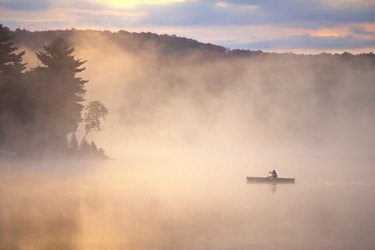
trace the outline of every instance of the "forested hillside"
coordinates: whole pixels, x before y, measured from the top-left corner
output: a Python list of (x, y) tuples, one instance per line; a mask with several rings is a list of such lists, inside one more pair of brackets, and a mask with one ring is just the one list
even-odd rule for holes
[[(125, 142), (129, 144), (140, 139), (145, 133), (156, 141), (184, 143), (235, 140), (239, 138), (253, 144), (275, 142), (338, 144), (356, 148), (366, 144), (366, 150), (375, 142), (375, 134), (372, 129), (375, 124), (375, 116), (372, 110), (375, 104), (375, 54), (354, 55), (347, 53), (339, 54), (299, 55), (288, 53), (284, 54), (242, 50), (229, 50), (223, 47), (174, 36), (145, 33), (115, 32), (87, 30), (74, 30), (33, 32), (19, 29), (11, 32), (15, 46), (26, 51), (25, 55), (18, 54), (18, 58), (23, 56), (26, 69), (25, 88), (32, 88), (22, 93), (33, 93), (33, 97), (41, 97), (55, 100), (53, 92), (62, 92), (48, 83), (42, 92), (32, 90), (39, 82), (34, 74), (42, 74), (51, 64), (42, 55), (48, 53), (43, 46), (52, 46), (61, 36), (70, 46), (67, 55), (75, 66), (71, 68), (70, 80), (76, 82), (74, 105), (66, 108), (67, 116), (74, 116), (54, 141), (58, 141), (75, 132), (82, 116), (83, 94), (87, 89), (86, 97), (90, 100), (98, 99), (107, 105), (111, 115), (105, 130), (95, 137), (104, 143), (104, 148)], [(35, 125), (47, 114), (24, 101), (19, 101), (20, 95), (9, 108), (25, 106), (30, 110), (22, 112), (33, 117), (34, 125), (26, 129), (41, 129), (41, 125)], [(23, 124), (31, 119), (22, 114), (15, 122)], [(18, 135), (34, 133), (21, 127), (14, 132)], [(12, 139), (1, 147), (11, 149)], [(65, 116), (59, 116), (55, 124), (63, 124), (59, 120)], [(57, 77), (53, 74), (42, 77)]]

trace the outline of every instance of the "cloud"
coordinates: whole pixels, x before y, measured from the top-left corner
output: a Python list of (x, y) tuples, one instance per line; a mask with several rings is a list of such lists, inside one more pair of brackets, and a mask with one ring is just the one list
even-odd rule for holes
[(138, 25), (201, 25), (232, 25), (261, 24), (279, 24), (294, 26), (307, 26), (311, 27), (332, 26), (339, 24), (348, 23), (375, 22), (375, 3), (368, 1), (359, 1), (355, 4), (350, 0), (338, 1), (332, 0), (328, 1), (316, 0), (275, 0), (271, 1), (257, 0), (227, 0), (223, 1), (211, 0), (159, 0), (155, 1), (143, 0), (139, 1), (103, 0), (66, 0), (62, 1), (52, 0), (0, 0), (0, 7), (12, 10), (47, 10), (56, 8), (77, 9), (86, 9), (146, 12), (148, 13), (147, 18), (138, 19)]
[(137, 6), (142, 6), (149, 5), (153, 6), (158, 5), (164, 5), (178, 3), (182, 3), (191, 1), (195, 1), (193, 0), (121, 0), (90, 0), (90, 2), (95, 3), (106, 6), (110, 6), (120, 8), (127, 8)]
[(340, 1), (334, 0), (325, 1), (321, 0), (276, 0), (272, 1), (256, 0), (178, 0), (157, 0), (153, 1), (147, 0), (130, 1), (112, 0), (83, 0), (79, 1), (69, 0), (60, 1), (54, 0), (0, 0), (0, 6), (5, 9), (22, 10), (45, 10), (53, 8), (106, 9), (139, 11), (149, 13), (148, 18), (139, 20), (139, 24), (153, 24), (157, 25), (161, 24), (178, 25), (203, 25), (214, 24), (218, 25), (245, 24), (284, 24), (296, 26), (307, 26), (333, 25), (341, 23), (375, 22), (375, 3), (363, 0), (356, 1), (352, 0), (344, 0)]
[(150, 15), (149, 23), (164, 24), (163, 19), (173, 24), (183, 24), (187, 25), (202, 24), (221, 25), (244, 24), (285, 24), (295, 26), (311, 26), (319, 27), (323, 25), (331, 25), (346, 23), (371, 22), (375, 22), (375, 5), (371, 4), (358, 4), (354, 6), (349, 4), (338, 5), (329, 5), (324, 2), (307, 0), (306, 1), (296, 0), (252, 1), (229, 0), (225, 1), (207, 1), (187, 2), (179, 4), (171, 4), (162, 8), (154, 8), (150, 7), (149, 11)]
[(370, 35), (375, 36), (375, 31), (370, 31), (360, 27), (354, 27), (353, 26), (352, 31), (354, 34), (365, 35)]
[[(0, 22), (11, 28), (21, 27), (33, 30), (42, 29), (88, 28), (116, 30), (120, 29), (140, 31), (141, 28), (147, 28), (157, 33), (167, 29), (178, 30), (191, 30), (193, 26), (202, 33), (195, 34), (192, 38), (202, 41), (216, 43), (233, 48), (237, 46), (249, 46), (256, 49), (282, 47), (289, 48), (293, 45), (301, 47), (306, 43), (305, 47), (315, 47), (319, 49), (334, 46), (335, 41), (340, 48), (362, 47), (366, 46), (375, 47), (373, 43), (375, 29), (362, 28), (364, 23), (375, 26), (375, 2), (368, 0), (247, 0), (142, 0), (138, 1), (132, 0), (21, 0), (0, 0)], [(213, 40), (207, 41), (206, 33), (210, 33)], [(322, 38), (317, 31), (327, 34)], [(304, 32), (289, 32), (294, 29)], [(178, 33), (182, 36), (189, 36), (189, 33), (184, 34)], [(255, 27), (246, 31), (245, 27)], [(337, 34), (335, 33), (337, 29), (343, 29)], [(228, 37), (232, 33), (236, 33), (234, 37)], [(256, 27), (262, 27), (267, 30), (261, 30)], [(216, 34), (209, 32), (214, 29)], [(234, 32), (241, 29), (243, 32)]]
[(5, 8), (3, 9), (20, 10), (31, 10), (29, 11), (36, 10), (46, 10), (50, 8), (51, 6), (51, 1), (47, 0), (26, 1), (24, 1), (26, 0), (0, 0), (0, 7)]
[(187, 2), (176, 4), (172, 4), (165, 6), (147, 6), (143, 7), (149, 14), (147, 19), (140, 20), (140, 25), (167, 25), (165, 24), (174, 25), (231, 25), (235, 24), (239, 25), (250, 24), (257, 24), (262, 23), (262, 12), (257, 9), (257, 6), (251, 5), (241, 6), (227, 3), (222, 1), (214, 2), (196, 1), (198, 2)]

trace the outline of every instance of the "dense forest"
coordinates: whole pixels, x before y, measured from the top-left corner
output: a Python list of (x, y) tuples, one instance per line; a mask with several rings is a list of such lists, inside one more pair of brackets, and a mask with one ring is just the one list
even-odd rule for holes
[(103, 149), (98, 149), (94, 142), (88, 143), (84, 137), (79, 144), (75, 133), (80, 123), (84, 121), (86, 134), (94, 129), (100, 129), (100, 119), (105, 117), (108, 112), (104, 106), (98, 101), (91, 102), (85, 107), (83, 106), (84, 96), (86, 92), (85, 85), (88, 81), (80, 78), (76, 75), (85, 69), (81, 66), (86, 62), (75, 58), (74, 49), (65, 39), (60, 37), (51, 40), (50, 44), (44, 46), (44, 50), (35, 53), (40, 62), (41, 66), (26, 70), (26, 65), (23, 61), (24, 51), (20, 51), (14, 44), (9, 30), (0, 24), (0, 152), (0, 156), (33, 157), (52, 155), (75, 155), (99, 157), (105, 157)]

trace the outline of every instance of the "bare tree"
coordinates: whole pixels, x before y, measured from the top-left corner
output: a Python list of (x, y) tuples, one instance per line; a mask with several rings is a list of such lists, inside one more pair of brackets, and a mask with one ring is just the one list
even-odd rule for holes
[(82, 139), (77, 149), (78, 150), (81, 148), (82, 144), (85, 140), (88, 133), (94, 131), (101, 131), (102, 129), (102, 121), (105, 120), (106, 116), (108, 115), (108, 111), (106, 107), (99, 101), (90, 101), (88, 105), (84, 109), (85, 111), (83, 119), (84, 124), (85, 128), (85, 134)]

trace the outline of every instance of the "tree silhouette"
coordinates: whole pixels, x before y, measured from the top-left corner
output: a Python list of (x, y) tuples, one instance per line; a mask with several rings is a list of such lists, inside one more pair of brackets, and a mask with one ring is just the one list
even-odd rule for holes
[(81, 112), (83, 107), (80, 103), (85, 100), (83, 97), (86, 91), (83, 86), (89, 81), (83, 80), (75, 75), (86, 68), (80, 68), (85, 62), (74, 58), (74, 48), (69, 45), (63, 38), (56, 38), (50, 45), (44, 46), (44, 51), (35, 53), (44, 66), (36, 69), (36, 77), (40, 82), (43, 87), (45, 95), (41, 101), (39, 106), (44, 110), (45, 117), (42, 118), (45, 120), (44, 129), (44, 140), (48, 145), (52, 144), (60, 148), (67, 147), (66, 139), (68, 134), (76, 131), (81, 120)]
[(24, 70), (26, 64), (22, 63), (22, 58), (25, 52), (23, 51), (17, 53), (18, 47), (15, 47), (11, 40), (12, 38), (9, 33), (9, 29), (0, 25), (0, 149), (3, 148), (9, 149), (13, 151), (23, 151), (22, 143), (25, 139), (26, 133), (24, 126), (30, 116), (29, 107), (30, 109), (29, 100), (25, 87), (23, 70)]
[(98, 150), (98, 149), (94, 141), (93, 140), (90, 144), (90, 148), (91, 154), (95, 156), (97, 154)]
[(84, 139), (80, 146), (79, 151), (82, 156), (88, 156), (90, 153), (91, 149), (90, 144), (86, 141), (88, 140)]
[(18, 47), (15, 47), (11, 41), (12, 37), (10, 36), (8, 28), (4, 27), (0, 23), (0, 72), (1, 78), (5, 77), (12, 78), (19, 78), (22, 72), (25, 68), (26, 63), (22, 63), (22, 59), (25, 53), (24, 51), (17, 53)]
[(106, 107), (99, 101), (90, 101), (88, 105), (85, 107), (84, 120), (85, 133), (78, 147), (79, 148), (80, 148), (82, 144), (86, 139), (87, 134), (92, 131), (98, 131), (102, 130), (102, 120), (106, 120), (105, 119), (108, 114), (108, 111)]
[[(7, 154), (11, 155), (22, 154), (38, 155), (41, 153), (58, 152), (95, 151), (95, 157), (98, 151), (94, 142), (90, 146), (86, 140), (87, 132), (101, 130), (101, 121), (108, 115), (108, 110), (98, 101), (90, 102), (86, 109), (85, 118), (85, 135), (79, 144), (75, 133), (82, 120), (81, 114), (83, 109), (84, 94), (86, 93), (85, 85), (88, 81), (82, 79), (76, 75), (84, 70), (82, 65), (86, 62), (75, 58), (74, 49), (67, 41), (62, 38), (55, 39), (36, 54), (42, 65), (24, 73), (25, 67), (22, 58), (25, 52), (19, 52), (17, 47), (12, 43), (9, 29), (0, 25), (0, 155)], [(68, 134), (71, 135), (68, 142)]]

